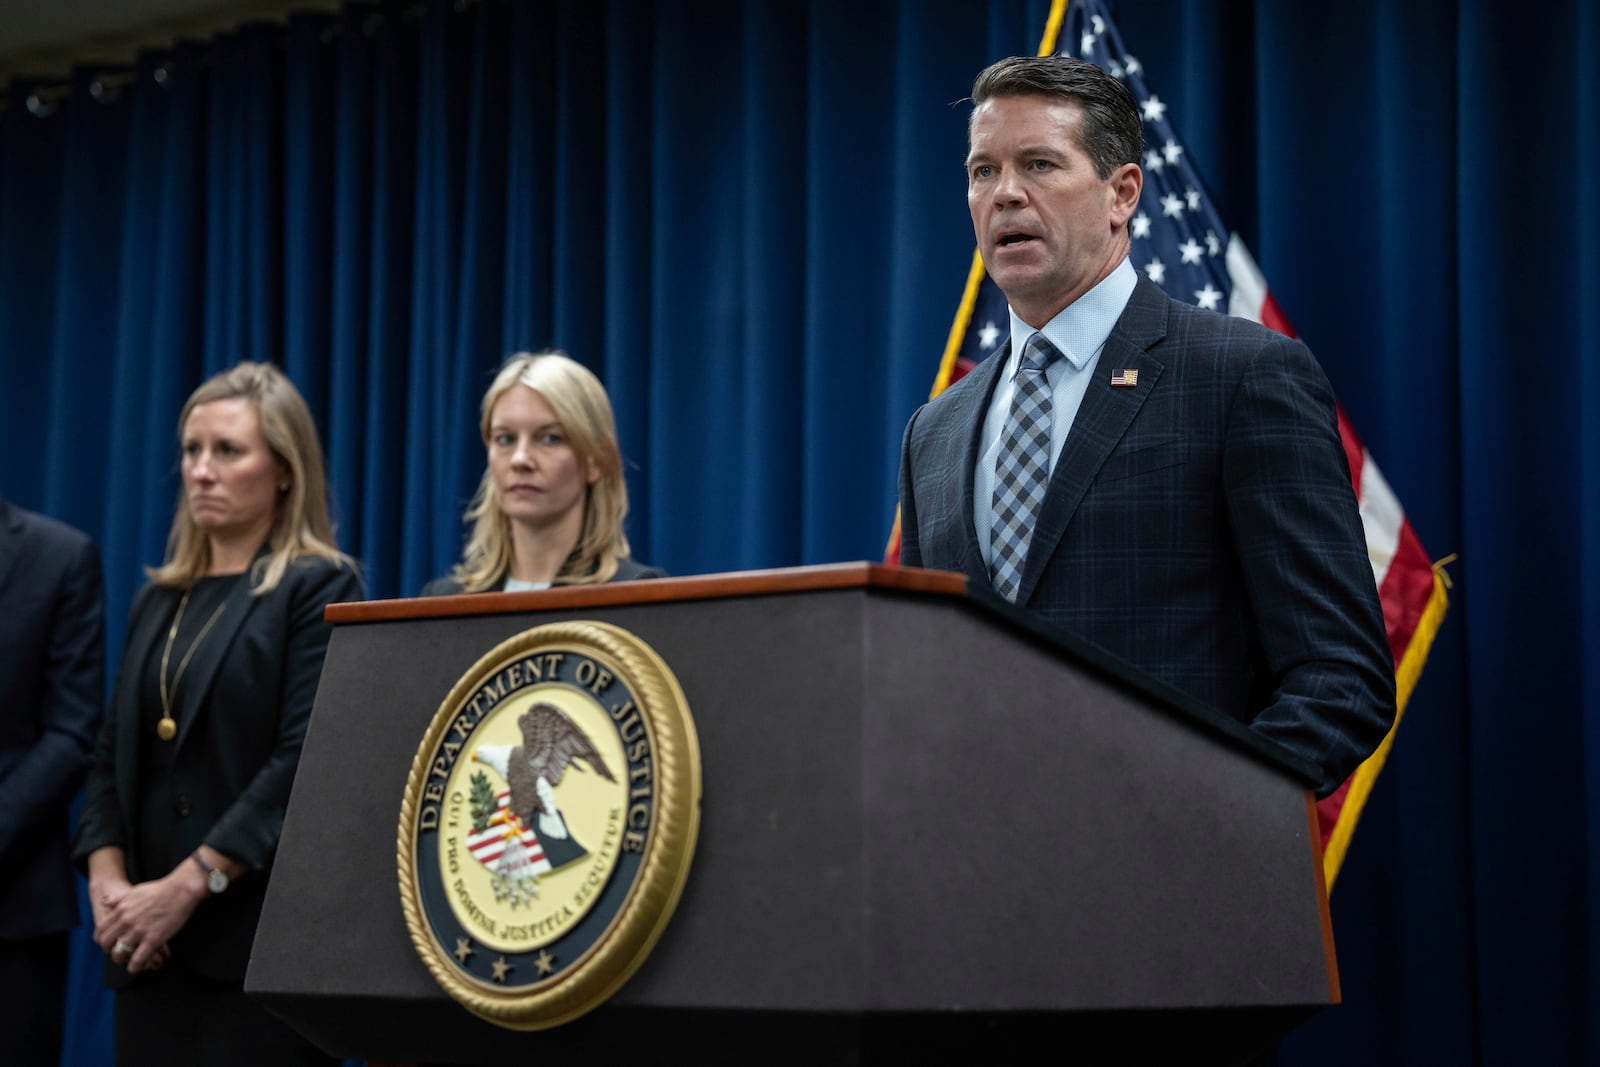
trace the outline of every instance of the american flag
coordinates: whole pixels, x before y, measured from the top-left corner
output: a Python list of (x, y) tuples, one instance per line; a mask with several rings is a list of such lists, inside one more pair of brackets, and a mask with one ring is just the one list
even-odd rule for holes
[[(506, 873), (523, 874), (541, 874), (549, 871), (551, 867), (536, 836), (530, 828), (524, 827), (519, 817), (509, 810), (509, 790), (496, 794), (496, 812), (490, 816), (486, 830), (468, 835), (466, 841), (469, 852), (481, 863), (493, 872), (507, 867)], [(512, 840), (520, 842), (520, 849), (512, 849), (512, 857), (504, 857)]]
[[(1222, 221), (1179, 138), (1166, 103), (1151, 89), (1143, 65), (1125, 48), (1103, 0), (1072, 0), (1062, 18), (1063, 0), (1055, 0), (1041, 55), (1058, 51), (1093, 62), (1128, 85), (1140, 107), (1144, 124), (1143, 193), (1131, 224), (1131, 263), (1175, 299), (1256, 321), (1290, 336), (1298, 336), (1271, 295), (1265, 279), (1245, 245)], [(1403, 508), (1340, 410), (1339, 426), (1352, 472), (1371, 561), (1397, 668), (1397, 704), (1402, 715), (1448, 603), (1444, 585), (1406, 518)], [(933, 390), (935, 396), (987, 356), (1003, 347), (1010, 324), (1005, 297), (983, 272), (981, 260), (975, 252), (964, 301), (959, 308)], [(1337, 792), (1319, 802), (1327, 884), (1332, 887), (1363, 804), (1388, 754), (1394, 735), (1393, 729), (1379, 748)], [(898, 559), (898, 518), (887, 557)]]

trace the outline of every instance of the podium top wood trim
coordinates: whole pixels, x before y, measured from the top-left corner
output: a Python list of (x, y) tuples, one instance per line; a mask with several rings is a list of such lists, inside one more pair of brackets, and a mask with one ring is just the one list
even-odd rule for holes
[(767, 570), (562, 587), (533, 591), (497, 592), (331, 604), (324, 609), (329, 624), (361, 624), (569, 610), (622, 605), (686, 602), (805, 592), (868, 589), (952, 597), (1073, 657), (1080, 665), (1115, 680), (1180, 716), (1257, 753), (1310, 786), (1319, 780), (1321, 769), (1235, 720), (1127, 664), (1084, 639), (1046, 623), (1034, 613), (1016, 607), (985, 587), (970, 586), (965, 576), (957, 573), (861, 561)]
[(852, 588), (872, 588), (962, 596), (968, 594), (966, 578), (957, 573), (891, 566), (868, 562), (854, 562), (767, 570), (577, 586), (514, 593), (492, 592), (434, 597), (330, 604), (325, 610), (325, 620), (333, 625), (400, 620), (497, 614), (629, 604), (686, 601)]

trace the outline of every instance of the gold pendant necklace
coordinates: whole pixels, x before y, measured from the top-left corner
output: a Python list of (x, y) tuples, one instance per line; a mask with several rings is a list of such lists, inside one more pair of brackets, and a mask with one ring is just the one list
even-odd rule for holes
[(161, 741), (173, 741), (177, 732), (177, 725), (172, 713), (171, 699), (194, 653), (226, 606), (226, 598), (217, 607), (189, 647), (179, 666), (169, 688), (167, 672), (172, 650), (179, 627), (192, 592), (192, 586), (184, 592), (177, 612), (168, 633), (160, 666), (159, 687), (163, 713), (155, 730)]

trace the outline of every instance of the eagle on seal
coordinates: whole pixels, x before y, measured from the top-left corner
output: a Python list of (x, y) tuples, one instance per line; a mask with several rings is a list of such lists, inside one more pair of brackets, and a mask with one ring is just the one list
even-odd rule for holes
[(475, 759), (489, 764), (507, 781), (510, 793), (508, 808), (529, 828), (536, 827), (541, 839), (564, 839), (570, 837), (565, 821), (555, 804), (554, 790), (574, 761), (580, 760), (601, 777), (614, 783), (616, 779), (589, 738), (569, 717), (553, 704), (538, 701), (517, 720), (523, 744), (514, 746), (480, 746), (473, 755)]

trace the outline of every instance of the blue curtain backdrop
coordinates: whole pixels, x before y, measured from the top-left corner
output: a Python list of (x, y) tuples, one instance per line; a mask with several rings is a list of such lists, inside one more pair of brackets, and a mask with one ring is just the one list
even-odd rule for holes
[[(482, 466), (474, 406), (492, 368), (511, 350), (557, 344), (601, 373), (615, 401), (634, 501), (630, 530), (637, 556), (679, 574), (878, 557), (892, 516), (899, 433), (929, 387), (972, 252), (962, 173), (966, 89), (987, 61), (1038, 48), (1045, 0), (484, 3), (356, 6), (148, 52), (129, 70), (78, 69), (67, 86), (10, 85), (0, 131), (0, 493), (93, 533), (105, 557), (112, 650), (143, 566), (158, 560), (178, 488), (173, 420), (202, 377), (243, 358), (280, 360), (308, 396), (323, 431), (343, 545), (361, 559), (374, 596), (408, 595), (450, 563), (461, 543), (460, 512)], [(1600, 472), (1600, 12), (1581, 0), (1518, 6), (1456, 0), (1321, 5), (1123, 0), (1118, 21), (1230, 223), (1245, 237), (1434, 556), (1460, 552), (1452, 608), (1332, 896), (1345, 998), (1283, 1044), (1284, 1064), (1600, 1063)], [(110, 1018), (92, 944), (75, 946), (67, 1063), (103, 1062)]]

